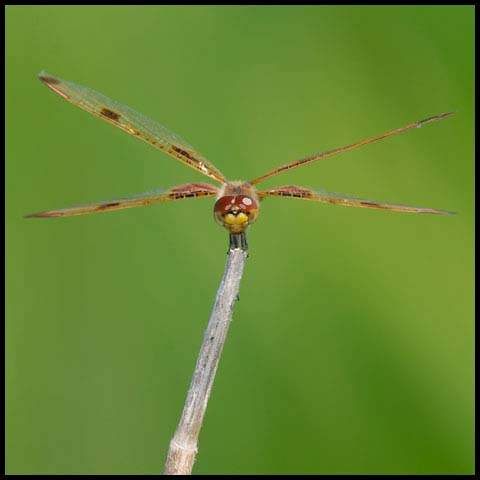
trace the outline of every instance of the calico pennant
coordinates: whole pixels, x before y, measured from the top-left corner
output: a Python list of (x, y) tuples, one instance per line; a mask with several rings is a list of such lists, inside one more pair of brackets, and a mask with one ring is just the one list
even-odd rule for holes
[(264, 190), (257, 190), (256, 185), (261, 182), (282, 172), (343, 152), (348, 151), (367, 144), (450, 116), (453, 112), (439, 114), (346, 146), (315, 154), (279, 167), (251, 181), (230, 181), (211, 163), (183, 139), (163, 126), (129, 107), (116, 102), (93, 90), (42, 72), (38, 78), (50, 89), (68, 101), (140, 139), (221, 184), (218, 186), (207, 183), (191, 183), (172, 187), (168, 189), (153, 191), (112, 200), (85, 204), (31, 214), (26, 217), (60, 217), (103, 212), (189, 198), (216, 197), (214, 208), (214, 218), (217, 223), (227, 229), (230, 235), (230, 248), (247, 249), (246, 230), (257, 218), (261, 201), (266, 197), (279, 196), (339, 205), (406, 212), (437, 214), (450, 214), (455, 212), (367, 200), (346, 195), (290, 185)]

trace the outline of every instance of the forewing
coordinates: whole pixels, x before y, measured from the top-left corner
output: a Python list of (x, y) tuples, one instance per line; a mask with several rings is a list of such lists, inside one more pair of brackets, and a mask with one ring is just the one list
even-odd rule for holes
[(95, 91), (50, 75), (42, 71), (39, 75), (39, 79), (60, 96), (83, 109), (159, 149), (203, 174), (222, 183), (226, 181), (224, 175), (212, 164), (196, 151), (183, 139), (160, 124), (148, 118), (142, 114)]
[(455, 212), (397, 204), (374, 201), (358, 198), (343, 194), (310, 189), (297, 186), (285, 186), (259, 192), (259, 197), (263, 198), (267, 196), (277, 196), (295, 198), (332, 204), (365, 208), (381, 209), (405, 212), (440, 214), (454, 214)]
[(359, 147), (382, 139), (411, 129), (420, 127), (425, 124), (445, 118), (453, 114), (453, 112), (448, 112), (429, 117), (427, 118), (390, 131), (374, 137), (368, 138), (350, 145), (323, 152), (315, 154), (279, 167), (249, 182), (251, 185), (256, 184), (264, 180), (280, 173), (286, 170), (292, 169), (339, 153), (355, 149)]
[(217, 194), (218, 188), (210, 184), (198, 183), (194, 183), (173, 187), (166, 190), (160, 190), (147, 192), (126, 197), (115, 200), (91, 203), (73, 206), (60, 209), (31, 214), (26, 216), (26, 218), (37, 217), (59, 217), (81, 215), (108, 211), (143, 206), (161, 202), (173, 201), (188, 198), (193, 198), (213, 196)]

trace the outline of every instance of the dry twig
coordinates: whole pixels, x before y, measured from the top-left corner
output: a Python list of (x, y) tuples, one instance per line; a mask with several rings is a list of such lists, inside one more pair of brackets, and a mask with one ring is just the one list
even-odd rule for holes
[(190, 474), (193, 466), (198, 447), (198, 438), (216, 371), (232, 316), (233, 308), (239, 290), (241, 278), (247, 254), (245, 250), (238, 248), (230, 248), (222, 280), (217, 293), (216, 299), (204, 337), (181, 418), (170, 444), (165, 465), (164, 474), (168, 475), (181, 474)]

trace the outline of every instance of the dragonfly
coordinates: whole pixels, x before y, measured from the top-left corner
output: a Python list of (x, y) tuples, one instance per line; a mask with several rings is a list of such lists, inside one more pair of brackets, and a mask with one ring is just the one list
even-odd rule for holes
[(192, 198), (216, 197), (213, 211), (215, 221), (229, 232), (230, 249), (239, 248), (246, 251), (248, 247), (246, 235), (247, 228), (255, 222), (259, 214), (260, 202), (267, 197), (282, 197), (307, 200), (323, 203), (373, 209), (379, 209), (403, 212), (438, 214), (452, 214), (456, 212), (368, 200), (348, 195), (317, 190), (300, 186), (289, 185), (263, 190), (257, 189), (257, 184), (281, 173), (385, 138), (451, 116), (453, 112), (441, 113), (373, 137), (368, 138), (349, 145), (314, 154), (278, 167), (261, 176), (249, 181), (228, 181), (222, 172), (182, 138), (162, 125), (125, 105), (119, 103), (93, 90), (48, 74), (42, 71), (38, 77), (48, 88), (68, 101), (134, 136), (217, 182), (220, 186), (204, 183), (190, 183), (161, 190), (151, 191), (112, 200), (83, 204), (31, 214), (25, 217), (67, 217), (144, 206), (164, 202)]

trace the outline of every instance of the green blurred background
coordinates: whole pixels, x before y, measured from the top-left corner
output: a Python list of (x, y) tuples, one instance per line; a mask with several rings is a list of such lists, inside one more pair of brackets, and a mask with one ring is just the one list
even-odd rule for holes
[(252, 179), (277, 166), (313, 153), (341, 146), (444, 111), (456, 110), (455, 117), (278, 176), (265, 182), (265, 187), (294, 184), (347, 193), (372, 199), (460, 211), (459, 216), (432, 216), (340, 207), (279, 198), (267, 199), (249, 236), (250, 254), (232, 324), (204, 422), (194, 473), (261, 474), (468, 474), (474, 473), (474, 10), (472, 6), (418, 7), (287, 6), (207, 7), (29, 7), (6, 8), (6, 412), (7, 472), (11, 474), (153, 474), (161, 472), (169, 442), (179, 418), (203, 334), (223, 270), (228, 238), (212, 219), (213, 199), (202, 199), (67, 219), (24, 220), (23, 214), (207, 179), (198, 173), (62, 100), (36, 80), (40, 69), (89, 87), (132, 107), (181, 134), (231, 179)]

